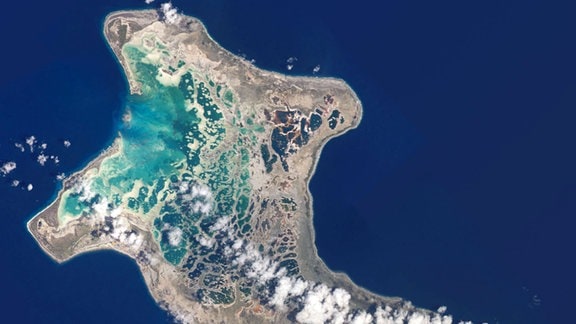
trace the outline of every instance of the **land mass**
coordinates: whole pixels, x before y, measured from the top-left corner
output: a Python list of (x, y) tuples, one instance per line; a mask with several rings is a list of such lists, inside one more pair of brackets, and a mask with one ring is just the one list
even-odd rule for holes
[(130, 92), (119, 138), (83, 169), (66, 179), (56, 199), (28, 222), (28, 229), (45, 252), (58, 262), (63, 262), (79, 254), (100, 249), (111, 249), (127, 255), (137, 262), (151, 294), (158, 304), (183, 322), (216, 323), (257, 323), (262, 322), (341, 323), (359, 321), (363, 323), (451, 323), (452, 317), (417, 308), (399, 298), (379, 296), (355, 285), (346, 275), (330, 271), (318, 256), (314, 243), (312, 199), (308, 186), (323, 147), (328, 140), (358, 126), (362, 116), (362, 105), (354, 91), (342, 80), (333, 78), (293, 77), (263, 70), (222, 48), (208, 35), (204, 26), (197, 18), (180, 15), (176, 21), (166, 21), (157, 11), (115, 11), (104, 22), (104, 36), (127, 76)]

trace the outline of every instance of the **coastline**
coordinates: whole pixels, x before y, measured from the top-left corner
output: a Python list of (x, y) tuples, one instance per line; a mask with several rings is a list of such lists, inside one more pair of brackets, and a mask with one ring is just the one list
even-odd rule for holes
[(136, 80), (129, 67), (125, 61), (121, 51), (124, 44), (130, 40), (130, 38), (119, 39), (115, 39), (107, 32), (117, 28), (126, 28), (126, 34), (133, 33), (145, 27), (135, 24), (131, 25), (111, 26), (111, 22), (113, 22), (115, 18), (128, 16), (136, 19), (140, 16), (144, 16), (143, 20), (158, 20), (159, 18), (157, 11), (149, 9), (143, 9), (141, 10), (123, 10), (111, 12), (104, 18), (102, 32), (106, 41), (107, 47), (111, 50), (121, 67), (129, 87), (129, 91), (131, 95), (138, 95), (142, 94), (141, 85)]
[[(64, 179), (61, 187), (57, 194), (55, 199), (43, 209), (38, 212), (27, 221), (26, 226), (27, 230), (35, 239), (39, 244), (44, 252), (51, 257), (51, 259), (59, 263), (64, 263), (77, 255), (71, 256), (67, 258), (60, 258), (53, 254), (48, 247), (50, 245), (47, 241), (43, 239), (39, 232), (39, 227), (36, 222), (41, 218), (49, 225), (55, 228), (60, 226), (58, 218), (58, 209), (63, 193), (70, 188), (70, 183), (90, 169), (99, 168), (102, 162), (107, 158), (121, 152), (122, 148), (122, 139), (119, 134), (114, 140), (111, 145), (102, 150), (95, 159), (92, 160), (85, 166)], [(101, 248), (106, 250), (106, 247)]]
[[(310, 86), (315, 92), (334, 91), (339, 95), (351, 95), (344, 101), (352, 103), (352, 107), (338, 108), (353, 116), (346, 115), (348, 125), (335, 131), (324, 127), (319, 140), (305, 148), (299, 157), (307, 167), (310, 158), (311, 164), (303, 178), (303, 184), (297, 181), (294, 190), (301, 190), (307, 203), (303, 206), (304, 212), (298, 211), (295, 229), (299, 236), (296, 245), (299, 254), (297, 258), (305, 278), (318, 283), (325, 283), (330, 286), (343, 288), (351, 294), (354, 305), (367, 308), (382, 301), (389, 305), (399, 305), (405, 301), (400, 298), (379, 295), (355, 284), (345, 272), (332, 272), (318, 254), (314, 224), (313, 196), (310, 190), (310, 182), (315, 173), (324, 147), (332, 139), (343, 135), (359, 126), (363, 117), (362, 103), (351, 87), (342, 78), (307, 76), (288, 76), (278, 72), (261, 69), (245, 59), (237, 56), (223, 47), (211, 37), (203, 23), (197, 18), (185, 16), (188, 20), (200, 26), (200, 31), (194, 31), (210, 41), (207, 51), (217, 50), (218, 55), (233, 65), (243, 65), (239, 69), (247, 75), (254, 73), (259, 79), (276, 81), (283, 86), (289, 85), (303, 91), (298, 85)], [(40, 232), (41, 223), (37, 218), (41, 218), (53, 227), (60, 227), (57, 209), (64, 192), (75, 178), (95, 168), (99, 168), (104, 159), (121, 151), (121, 138), (119, 135), (110, 147), (104, 150), (83, 168), (64, 180), (62, 188), (54, 201), (27, 222), (28, 230), (49, 256), (58, 263), (63, 263), (75, 256), (97, 250), (110, 249), (135, 259), (146, 282), (149, 293), (159, 305), (169, 311), (186, 309), (186, 305), (190, 307), (191, 300), (182, 300), (179, 295), (186, 289), (178, 286), (170, 265), (158, 264), (152, 266), (142, 262), (126, 247), (110, 241), (88, 245), (84, 241), (78, 249), (74, 246), (66, 246), (69, 250), (53, 247)], [(158, 20), (157, 12), (152, 10), (141, 10), (137, 11), (118, 11), (107, 15), (104, 21), (104, 35), (109, 47), (122, 67), (126, 79), (130, 89), (130, 95), (142, 95), (142, 86), (136, 79), (122, 54), (122, 46), (131, 40), (133, 34), (127, 33), (124, 38), (115, 38), (111, 33), (115, 27), (117, 34), (122, 26), (134, 32), (153, 24)], [(147, 21), (148, 25), (142, 27), (136, 23), (123, 25), (124, 16)], [(152, 240), (146, 244), (154, 253), (158, 252), (157, 243)], [(54, 255), (54, 250), (62, 251), (65, 257)], [(66, 242), (65, 232), (59, 234), (59, 238)], [(413, 308), (426, 313), (431, 311), (417, 308)], [(138, 220), (130, 224), (138, 227)], [(73, 235), (80, 237), (73, 228)], [(158, 288), (168, 289), (169, 294)], [(186, 32), (178, 29), (179, 35)], [(87, 224), (82, 224), (84, 231)], [(294, 162), (289, 155), (289, 161)], [(152, 236), (149, 231), (146, 236)], [(82, 236), (87, 233), (81, 231)]]
[[(358, 112), (355, 124), (339, 132), (324, 138), (314, 154), (313, 163), (313, 167), (305, 178), (307, 198), (309, 202), (307, 206), (309, 215), (308, 220), (308, 231), (310, 235), (311, 248), (318, 264), (321, 267), (322, 275), (331, 275), (338, 281), (344, 283), (347, 288), (356, 290), (368, 295), (374, 299), (383, 298), (387, 299), (389, 302), (396, 303), (404, 301), (403, 298), (380, 295), (354, 283), (347, 273), (343, 272), (336, 272), (330, 269), (319, 255), (317, 247), (315, 243), (316, 237), (314, 224), (313, 195), (310, 190), (310, 182), (316, 171), (324, 147), (333, 139), (342, 136), (351, 131), (359, 127), (363, 117), (363, 106), (361, 101), (355, 92), (344, 79), (335, 77), (324, 77), (323, 75), (322, 80), (330, 81), (344, 84), (353, 95), (358, 105)], [(268, 74), (288, 80), (319, 80), (318, 76), (303, 75), (299, 76), (295, 75), (286, 75), (276, 71), (265, 70), (258, 67), (253, 63), (244, 58), (237, 56), (222, 46), (211, 36), (203, 22), (195, 17), (191, 17), (199, 22), (202, 26), (205, 35), (224, 52), (237, 59), (249, 68), (254, 68)], [(311, 270), (317, 268), (316, 266), (310, 266)], [(420, 310), (428, 311), (425, 308)]]

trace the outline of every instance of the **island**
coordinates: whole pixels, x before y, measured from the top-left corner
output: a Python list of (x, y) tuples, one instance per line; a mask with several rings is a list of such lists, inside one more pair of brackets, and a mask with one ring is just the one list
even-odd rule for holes
[(160, 10), (113, 12), (104, 21), (104, 36), (126, 75), (130, 90), (118, 135), (113, 144), (81, 170), (65, 179), (55, 200), (27, 223), (28, 230), (47, 254), (58, 262), (64, 262), (79, 254), (102, 249), (111, 249), (129, 256), (137, 262), (153, 298), (179, 322), (191, 323), (452, 323), (452, 316), (419, 308), (404, 300), (376, 295), (356, 285), (344, 274), (331, 272), (319, 257), (314, 242), (312, 199), (308, 186), (324, 145), (331, 139), (357, 127), (362, 117), (362, 104), (353, 90), (342, 80), (333, 78), (295, 77), (259, 69), (250, 62), (224, 49), (212, 39), (199, 19), (182, 15), (165, 19)]

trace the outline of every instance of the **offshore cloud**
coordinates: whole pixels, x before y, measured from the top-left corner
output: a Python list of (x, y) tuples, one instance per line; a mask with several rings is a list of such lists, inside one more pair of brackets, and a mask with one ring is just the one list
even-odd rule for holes
[(25, 150), (24, 146), (20, 143), (14, 143), (15, 147), (19, 149), (21, 152), (25, 152)]
[(27, 138), (26, 139), (26, 143), (29, 147), (31, 153), (32, 152), (34, 151), (34, 147), (37, 142), (36, 137), (33, 135)]
[(16, 169), (17, 165), (15, 162), (11, 161), (4, 163), (0, 168), (0, 173), (4, 176), (10, 173), (14, 170)]
[(42, 153), (37, 156), (37, 162), (42, 166), (44, 166), (49, 157), (45, 155)]

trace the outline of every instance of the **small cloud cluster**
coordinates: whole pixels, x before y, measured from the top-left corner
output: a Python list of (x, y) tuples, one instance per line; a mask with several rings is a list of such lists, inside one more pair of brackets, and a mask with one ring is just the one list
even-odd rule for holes
[[(446, 307), (440, 307), (437, 313), (417, 309), (409, 302), (378, 305), (371, 311), (354, 308), (351, 302), (352, 297), (347, 290), (337, 287), (330, 287), (325, 284), (306, 280), (299, 276), (292, 276), (282, 267), (278, 261), (263, 253), (252, 243), (236, 236), (230, 217), (219, 217), (210, 228), (210, 232), (215, 235), (211, 238), (200, 235), (196, 237), (200, 244), (221, 250), (229, 265), (243, 275), (245, 280), (254, 287), (255, 297), (264, 305), (275, 311), (292, 314), (293, 318), (296, 322), (309, 324), (340, 323), (369, 324), (452, 324), (452, 316), (444, 314)], [(186, 192), (190, 190), (185, 186), (181, 190)], [(461, 321), (459, 324), (468, 324)]]
[(286, 300), (287, 300), (296, 296), (302, 296), (304, 292), (308, 289), (309, 283), (299, 278), (284, 276), (278, 280), (278, 283), (275, 289), (274, 295), (272, 297), (269, 304), (275, 307), (280, 310), (286, 310)]
[(351, 323), (398, 324), (402, 323), (415, 324), (452, 324), (452, 316), (443, 314), (447, 308), (440, 308), (438, 313), (429, 312), (418, 310), (408, 302), (402, 304), (388, 305), (381, 305), (371, 312), (353, 308), (351, 304), (351, 294), (344, 289), (336, 287), (330, 287), (325, 284), (305, 280), (300, 277), (288, 275), (286, 269), (280, 266), (279, 262), (262, 253), (251, 243), (240, 238), (235, 237), (229, 217), (220, 217), (210, 229), (225, 238), (212, 243), (222, 248), (231, 265), (238, 268), (255, 287), (263, 288), (265, 296), (258, 296), (269, 307), (281, 312), (294, 312), (296, 322), (313, 324), (320, 323)]
[(15, 147), (19, 149), (21, 153), (25, 152), (25, 148), (22, 144), (18, 143), (14, 143)]
[(112, 226), (111, 230), (109, 234), (112, 238), (125, 245), (135, 250), (140, 248), (143, 242), (143, 237), (133, 230), (131, 225), (126, 217), (120, 217), (121, 209), (117, 208), (115, 209), (109, 210), (109, 215), (107, 219)]
[[(19, 143), (17, 142), (13, 145), (21, 152), (26, 152), (26, 144), (30, 153), (39, 152), (36, 158), (37, 163), (44, 167), (48, 160), (52, 160), (56, 164), (60, 163), (59, 157), (55, 155), (45, 154), (49, 144), (43, 142), (39, 144), (37, 139), (33, 134), (25, 139), (25, 144)], [(71, 144), (69, 140), (64, 140), (63, 144), (67, 149)]]
[(46, 155), (42, 153), (37, 156), (37, 162), (42, 166), (44, 166), (47, 160), (48, 160), (48, 156), (46, 156)]
[[(32, 154), (34, 161), (44, 168), (51, 160), (54, 165), (59, 165), (61, 159), (56, 155), (47, 153), (49, 145), (45, 142), (41, 141), (34, 135), (30, 135), (21, 142), (13, 142), (15, 148), (22, 153), (28, 152)], [(11, 161), (3, 163), (0, 163), (0, 176), (5, 176), (12, 172), (16, 169), (16, 165), (21, 163), (16, 158), (16, 161)], [(9, 181), (11, 187), (18, 187), (24, 190), (30, 191), (33, 189), (33, 185), (19, 179), (12, 179)], [(56, 174), (56, 180), (61, 181), (66, 177), (63, 173)], [(71, 143), (69, 140), (64, 140), (62, 143), (65, 148), (70, 147)]]
[(132, 226), (126, 217), (122, 216), (123, 209), (120, 207), (116, 207), (109, 202), (107, 198), (99, 196), (90, 189), (90, 182), (84, 181), (78, 186), (81, 191), (80, 201), (87, 202), (95, 201), (90, 206), (90, 217), (93, 222), (99, 224), (103, 224), (102, 231), (117, 242), (121, 243), (135, 251), (141, 247), (144, 239), (137, 231), (133, 230)]
[(316, 65), (313, 69), (313, 74), (317, 74), (320, 70), (321, 66), (320, 68), (320, 65)]
[(168, 232), (168, 241), (171, 246), (177, 246), (182, 242), (183, 232), (179, 227), (172, 227)]
[(302, 294), (303, 300), (303, 306), (300, 312), (296, 313), (296, 319), (301, 323), (325, 323), (327, 322), (341, 324), (346, 322), (347, 317), (351, 319), (350, 308), (349, 302), (351, 297), (349, 293), (342, 288), (331, 289), (327, 286), (323, 284), (318, 284)]
[(182, 201), (182, 205), (192, 213), (197, 213), (208, 214), (212, 209), (212, 194), (209, 187), (205, 185), (192, 181), (188, 182), (186, 181), (182, 181), (177, 185), (178, 195)]
[(389, 306), (381, 307), (377, 308), (373, 315), (373, 322), (377, 324), (392, 324), (397, 323), (420, 324), (451, 324), (453, 320), (451, 316), (437, 313), (425, 313), (413, 310), (413, 306), (409, 303), (406, 303), (400, 307), (395, 309)]
[(229, 217), (221, 217), (216, 220), (216, 222), (210, 227), (210, 231), (213, 232), (219, 232), (228, 231), (231, 218)]
[(4, 176), (10, 173), (14, 170), (15, 170), (17, 166), (15, 162), (11, 161), (4, 163), (0, 168), (0, 173)]
[(195, 238), (198, 242), (201, 245), (208, 248), (213, 248), (216, 242), (214, 238), (208, 236), (203, 234), (197, 234)]
[(290, 64), (294, 63), (298, 60), (297, 57), (290, 57), (285, 61)]
[(298, 59), (295, 57), (289, 57), (286, 61), (287, 65), (286, 66), (287, 70), (290, 71), (293, 69), (294, 65), (294, 64)]
[(169, 244), (174, 247), (179, 246), (183, 239), (183, 233), (182, 229), (176, 226), (170, 225), (172, 224), (165, 223), (163, 226), (162, 230), (163, 236), (167, 238)]
[(145, 0), (146, 5), (147, 4), (150, 4), (156, 0)]
[(30, 136), (31, 137), (26, 138), (26, 143), (29, 147), (31, 153), (32, 152), (34, 151), (34, 147), (37, 142), (37, 141), (34, 135)]
[(88, 202), (95, 198), (96, 194), (93, 190), (92, 192), (91, 186), (92, 182), (88, 180), (81, 178), (83, 179), (80, 179), (74, 183), (71, 189), (73, 193), (79, 195), (78, 200), (82, 202)]
[(160, 6), (160, 10), (162, 14), (163, 18), (163, 21), (167, 24), (176, 24), (181, 20), (181, 16), (178, 12), (177, 8), (173, 7), (172, 3), (170, 2), (166, 2), (168, 3), (162, 3)]
[[(226, 246), (225, 242), (230, 242), (232, 246), (235, 246), (232, 241), (233, 237), (232, 232), (230, 225), (231, 217), (219, 217), (213, 225), (209, 227), (209, 231), (214, 234), (215, 233), (224, 233), (228, 239), (227, 241), (223, 241), (219, 242), (215, 237), (212, 237), (202, 232), (195, 235), (194, 238), (200, 245), (211, 249), (220, 247), (224, 247), (223, 251), (227, 257), (231, 256), (231, 250), (230, 246)], [(242, 243), (241, 241), (238, 246), (237, 244), (235, 250), (238, 250)]]

